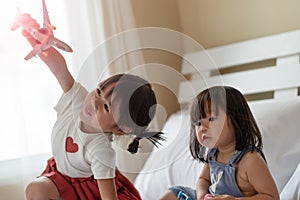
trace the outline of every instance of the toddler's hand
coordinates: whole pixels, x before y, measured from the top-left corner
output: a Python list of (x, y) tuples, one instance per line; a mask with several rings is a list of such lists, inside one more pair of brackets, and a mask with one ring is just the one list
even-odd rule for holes
[[(23, 24), (27, 24), (28, 26), (33, 28), (35, 29), (39, 29), (40, 27), (40, 26), (35, 19), (32, 18), (29, 14), (25, 13), (18, 17), (19, 22)], [(22, 35), (28, 40), (31, 45), (31, 46), (35, 46), (38, 43), (27, 30), (23, 29), (22, 31)]]
[(209, 200), (210, 198), (208, 197), (212, 197), (214, 196), (210, 194), (206, 194), (204, 197), (204, 200)]
[[(42, 53), (38, 55), (43, 61), (45, 63), (46, 63), (51, 70), (56, 70), (56, 68), (62, 67), (66, 67), (65, 59), (63, 57), (56, 49), (51, 46), (52, 47), (49, 47), (45, 53)], [(32, 18), (29, 14), (25, 13), (26, 14), (22, 14), (18, 17), (18, 21), (19, 23), (28, 25), (28, 26), (38, 30), (40, 27), (40, 26), (35, 19)], [(33, 38), (33, 37), (27, 30), (23, 29), (22, 31), (22, 35), (26, 38), (31, 45), (33, 47), (38, 44), (41, 43)], [(12, 30), (16, 29), (14, 28), (16, 27), (12, 27)]]
[(209, 194), (207, 197), (205, 196), (204, 200), (233, 200), (236, 198), (230, 195), (218, 195), (212, 196), (214, 195), (209, 196)]

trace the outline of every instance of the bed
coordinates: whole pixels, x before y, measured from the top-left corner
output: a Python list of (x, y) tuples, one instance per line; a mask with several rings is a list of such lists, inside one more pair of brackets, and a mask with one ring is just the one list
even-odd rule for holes
[(299, 61), (300, 45), (300, 30), (297, 30), (235, 43), (206, 50), (185, 54), (181, 72), (186, 77), (186, 81), (180, 82), (177, 97), (181, 105), (179, 110), (168, 118), (163, 129), (168, 139), (163, 143), (163, 147), (159, 149), (154, 148), (144, 165), (135, 179), (134, 183), (144, 200), (156, 200), (164, 194), (169, 186), (177, 184), (194, 187), (203, 164), (192, 159), (189, 150), (189, 125), (188, 104), (197, 93), (207, 87), (215, 85), (230, 85), (240, 90), (246, 97), (257, 122), (262, 132), (264, 149), (269, 167), (283, 200), (290, 200), (300, 199), (300, 119), (300, 99), (299, 95), (300, 79), (300, 65)]

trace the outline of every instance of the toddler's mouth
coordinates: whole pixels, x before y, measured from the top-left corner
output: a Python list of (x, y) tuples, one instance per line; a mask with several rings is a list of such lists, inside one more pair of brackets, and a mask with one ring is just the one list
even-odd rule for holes
[(209, 139), (212, 138), (206, 135), (202, 135), (202, 140), (204, 141)]

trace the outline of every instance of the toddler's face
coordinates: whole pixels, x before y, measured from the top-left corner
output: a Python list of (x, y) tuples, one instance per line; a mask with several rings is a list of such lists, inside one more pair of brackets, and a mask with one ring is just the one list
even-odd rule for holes
[(106, 87), (102, 90), (99, 84), (96, 89), (88, 94), (84, 101), (84, 104), (82, 109), (80, 113), (80, 117), (82, 122), (85, 126), (90, 128), (90, 131), (95, 132), (100, 132), (111, 133), (115, 131), (113, 130), (118, 128), (118, 127), (115, 121), (113, 113), (113, 110), (111, 106), (111, 99), (112, 91), (115, 85), (114, 82)]
[(206, 147), (211, 148), (220, 148), (225, 147), (229, 145), (235, 144), (235, 139), (234, 130), (231, 123), (230, 119), (222, 108), (218, 108), (218, 112), (216, 112), (216, 109), (214, 105), (212, 105), (210, 113), (207, 113), (205, 118), (200, 118), (194, 125), (197, 139), (200, 144)]

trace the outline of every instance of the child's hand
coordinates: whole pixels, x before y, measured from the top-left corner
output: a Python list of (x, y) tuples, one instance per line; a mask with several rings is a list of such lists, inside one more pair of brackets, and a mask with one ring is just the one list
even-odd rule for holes
[(209, 200), (210, 197), (212, 197), (214, 196), (210, 194), (206, 194), (204, 197), (204, 200)]
[[(53, 47), (49, 47), (45, 52), (41, 53), (38, 55), (51, 70), (53, 72), (57, 71), (57, 69), (62, 67), (66, 67), (65, 59), (64, 58), (59, 51), (58, 51)], [(21, 19), (23, 23), (27, 23), (34, 28), (38, 29), (41, 27), (40, 26), (36, 21), (36, 20), (32, 18), (29, 14), (22, 14), (22, 15)], [(31, 34), (24, 29), (22, 31), (23, 36), (28, 40), (28, 41), (31, 45), (33, 47), (39, 43), (39, 41), (35, 40)]]
[(230, 195), (216, 195), (214, 196), (210, 194), (206, 194), (208, 195), (205, 195), (204, 200), (235, 200), (235, 197), (234, 197)]
[[(19, 18), (20, 21), (25, 24), (25, 23), (32, 27), (39, 30), (40, 26), (36, 21), (36, 20), (32, 18), (29, 14), (25, 13), (26, 14), (22, 14)], [(34, 46), (39, 42), (35, 40), (31, 35), (31, 34), (24, 29), (22, 31), (23, 36), (28, 40), (31, 45), (32, 46)]]

